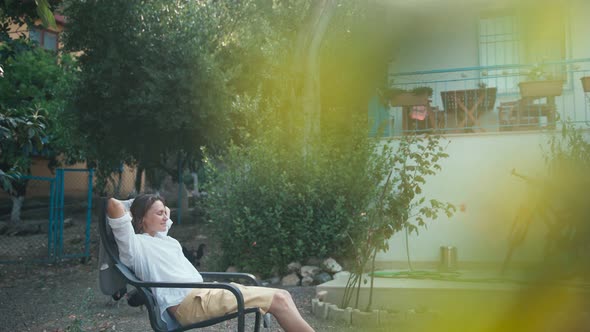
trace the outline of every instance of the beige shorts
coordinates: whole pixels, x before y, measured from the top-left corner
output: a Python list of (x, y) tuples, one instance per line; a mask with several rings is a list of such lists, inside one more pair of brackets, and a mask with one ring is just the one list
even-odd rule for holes
[[(223, 289), (193, 289), (178, 306), (174, 315), (181, 325), (187, 325), (223, 315), (229, 313), (237, 311), (237, 302), (235, 296), (230, 291)], [(278, 289), (252, 286), (245, 286), (235, 283), (231, 283), (238, 287), (242, 293), (245, 307), (259, 307), (262, 314), (266, 313), (271, 305), (272, 299)]]

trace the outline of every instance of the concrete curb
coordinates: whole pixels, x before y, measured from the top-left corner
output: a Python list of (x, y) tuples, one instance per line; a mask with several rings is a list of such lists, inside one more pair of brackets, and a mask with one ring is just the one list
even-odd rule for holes
[(330, 304), (328, 307), (328, 319), (332, 321), (338, 321), (346, 323), (346, 324), (351, 325), (351, 321), (352, 313), (353, 309), (349, 307), (345, 309), (342, 309), (338, 307), (338, 306), (334, 304)]
[(358, 309), (354, 309), (352, 312), (352, 326), (375, 327), (379, 327), (379, 310), (373, 310), (370, 312), (363, 312)]
[(409, 324), (431, 322), (439, 316), (436, 312), (429, 311), (423, 312), (418, 312), (412, 309), (405, 311), (395, 312), (391, 312), (384, 310), (373, 310), (370, 312), (365, 312), (348, 307), (344, 309), (338, 307), (337, 305), (321, 301), (317, 298), (311, 300), (312, 306), (312, 313), (315, 317), (336, 322), (341, 322), (351, 326), (360, 327), (367, 327), (371, 328), (378, 327), (401, 327)]

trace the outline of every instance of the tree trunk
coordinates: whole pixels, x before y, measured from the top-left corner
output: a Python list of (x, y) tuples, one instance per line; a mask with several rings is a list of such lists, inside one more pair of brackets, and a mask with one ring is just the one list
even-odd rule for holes
[(140, 165), (138, 165), (136, 171), (135, 181), (134, 185), (135, 189), (135, 193), (140, 193), (142, 188), (143, 176), (144, 168)]
[(10, 219), (10, 224), (16, 224), (20, 222), (21, 216), (21, 211), (25, 196), (11, 196), (12, 203), (12, 207)]
[[(10, 220), (10, 224), (15, 224), (21, 222), (21, 212), (25, 197), (28, 184), (28, 180), (18, 179), (10, 182), (13, 189), (13, 191), (9, 193), (10, 197), (12, 201), (12, 207)], [(30, 171), (26, 173), (30, 175)]]
[(301, 82), (299, 93), (296, 97), (300, 100), (295, 103), (296, 107), (301, 109), (303, 117), (303, 152), (305, 157), (310, 154), (310, 143), (320, 134), (320, 116), (321, 112), (320, 99), (320, 48), (329, 24), (337, 6), (337, 0), (320, 0), (312, 2), (310, 12), (300, 31), (299, 30), (295, 53), (295, 67)]

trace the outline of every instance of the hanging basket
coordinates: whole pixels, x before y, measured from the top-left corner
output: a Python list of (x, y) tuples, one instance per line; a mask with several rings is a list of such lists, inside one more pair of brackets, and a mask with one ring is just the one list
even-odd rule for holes
[(519, 83), (520, 93), (522, 97), (550, 97), (559, 96), (562, 94), (564, 81), (562, 80), (548, 80), (546, 81), (533, 81), (523, 82)]
[(581, 80), (584, 92), (590, 92), (590, 76), (585, 76), (587, 77), (582, 77)]

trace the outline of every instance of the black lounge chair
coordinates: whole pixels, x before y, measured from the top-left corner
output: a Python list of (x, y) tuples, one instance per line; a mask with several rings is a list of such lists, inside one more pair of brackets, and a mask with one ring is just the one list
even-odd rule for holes
[[(237, 318), (238, 322), (238, 331), (245, 331), (245, 318), (246, 314), (255, 314), (255, 331), (259, 332), (261, 314), (258, 307), (250, 308), (245, 308), (243, 297), (239, 289), (232, 284), (223, 282), (181, 283), (159, 282), (148, 282), (139, 280), (132, 270), (122, 263), (119, 258), (117, 245), (107, 220), (106, 213), (106, 205), (108, 200), (104, 198), (101, 205), (99, 205), (100, 212), (99, 217), (99, 231), (101, 244), (116, 270), (120, 273), (127, 283), (135, 287), (140, 295), (147, 309), (151, 326), (155, 332), (178, 332), (210, 326), (232, 319)], [(237, 312), (228, 314), (185, 326), (180, 326), (177, 322), (175, 326), (168, 326), (165, 321), (161, 318), (161, 313), (155, 297), (150, 289), (159, 287), (166, 288), (204, 288), (225, 289), (233, 293), (237, 300), (238, 306)], [(253, 275), (245, 273), (205, 272), (199, 272), (205, 280), (245, 280), (259, 286), (259, 283)], [(264, 320), (265, 326), (267, 326), (269, 317), (265, 315)], [(171, 320), (176, 322), (173, 316), (169, 315)]]

